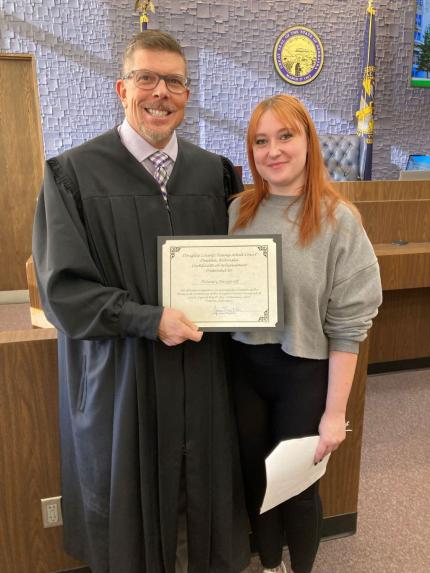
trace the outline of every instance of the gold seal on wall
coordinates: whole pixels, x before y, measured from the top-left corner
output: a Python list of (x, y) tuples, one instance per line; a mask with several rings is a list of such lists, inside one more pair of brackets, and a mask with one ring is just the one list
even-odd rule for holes
[(322, 42), (315, 32), (308, 28), (301, 26), (294, 26), (282, 32), (275, 42), (273, 54), (275, 67), (279, 75), (287, 82), (296, 85), (304, 85), (314, 80), (318, 75), (322, 68), (324, 60), (324, 52)]

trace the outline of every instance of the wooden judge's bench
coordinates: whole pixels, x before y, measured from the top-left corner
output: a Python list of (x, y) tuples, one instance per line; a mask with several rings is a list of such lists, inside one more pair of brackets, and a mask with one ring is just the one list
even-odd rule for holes
[(383, 291), (383, 302), (371, 332), (369, 354), (369, 371), (374, 372), (398, 369), (407, 367), (430, 366), (430, 181), (380, 181), (345, 183), (336, 183), (337, 188), (357, 206), (363, 218), (364, 225), (377, 255), (380, 267)]
[[(365, 391), (368, 366), (375, 370), (401, 366), (430, 364), (430, 182), (373, 181), (335, 184), (343, 194), (353, 201), (362, 214), (364, 224), (379, 259), (384, 295), (384, 300), (368, 340), (361, 344), (358, 364), (347, 415), (352, 431), (340, 449), (334, 453), (321, 484), (324, 512), (324, 536), (328, 538), (351, 534), (356, 531)], [(1, 441), (0, 490), (6, 511), (0, 513), (0, 535), (3, 540), (0, 556), (0, 570), (6, 573), (47, 573), (77, 567), (78, 563), (66, 556), (62, 549), (61, 528), (42, 529), (40, 498), (60, 495), (58, 433), (56, 331), (44, 322), (30, 258), (27, 265), (27, 272), (34, 325), (38, 327), (32, 330), (0, 333), (0, 434), (8, 438)]]

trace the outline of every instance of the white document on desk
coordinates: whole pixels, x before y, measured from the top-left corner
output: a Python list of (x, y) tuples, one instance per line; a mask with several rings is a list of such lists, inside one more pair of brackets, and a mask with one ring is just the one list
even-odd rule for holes
[(267, 487), (260, 513), (264, 513), (283, 502), (300, 493), (306, 489), (325, 474), (330, 454), (315, 466), (314, 457), (319, 439), (319, 435), (285, 440), (278, 445), (266, 459), (266, 465)]

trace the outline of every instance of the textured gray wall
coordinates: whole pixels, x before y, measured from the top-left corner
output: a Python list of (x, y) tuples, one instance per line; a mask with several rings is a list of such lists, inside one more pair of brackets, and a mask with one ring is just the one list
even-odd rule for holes
[[(361, 58), (367, 0), (307, 0), (283, 1), (229, 0), (211, 1), (155, 0), (156, 14), (151, 16), (150, 27), (164, 29), (174, 34), (186, 49), (193, 83), (187, 118), (180, 133), (202, 146), (230, 157), (237, 164), (245, 165), (244, 133), (251, 110), (260, 99), (279, 92), (291, 93), (303, 99), (309, 108), (320, 133), (354, 133), (353, 117), (358, 102)], [(43, 127), (46, 155), (50, 156), (99, 134), (121, 120), (122, 114), (114, 92), (114, 83), (119, 71), (120, 54), (129, 37), (138, 29), (138, 18), (132, 14), (135, 0), (19, 0), (15, 2), (0, 0), (0, 51), (36, 53)], [(415, 0), (376, 0), (377, 18), (377, 56), (376, 111), (373, 178), (397, 178), (399, 169), (404, 167), (409, 152), (430, 152), (430, 90), (409, 87)], [(272, 63), (272, 49), (277, 36), (287, 27), (299, 24), (309, 26), (321, 37), (325, 50), (325, 64), (318, 78), (308, 85), (295, 87), (285, 83), (277, 74)]]

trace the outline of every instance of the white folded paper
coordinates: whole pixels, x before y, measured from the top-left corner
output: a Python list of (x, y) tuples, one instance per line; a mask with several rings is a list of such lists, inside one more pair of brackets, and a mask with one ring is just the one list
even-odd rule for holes
[(266, 465), (267, 487), (260, 513), (264, 513), (283, 502), (300, 493), (306, 489), (325, 474), (330, 454), (326, 455), (321, 462), (315, 465), (314, 458), (319, 439), (319, 435), (287, 440), (280, 443), (266, 459)]

